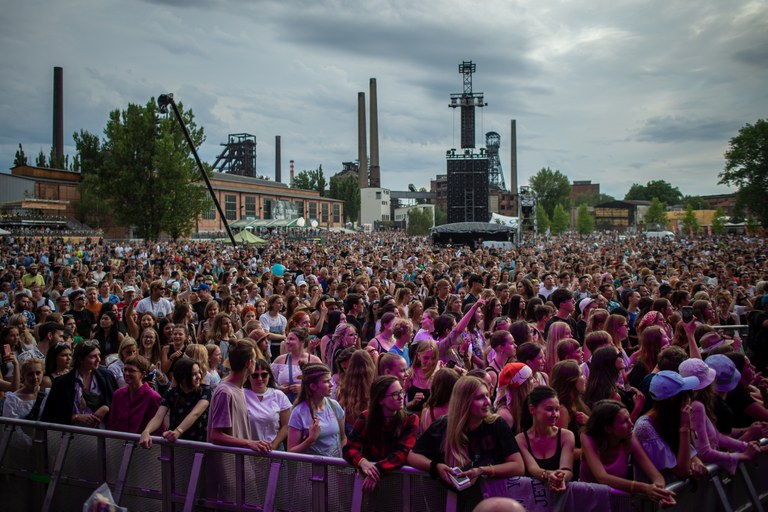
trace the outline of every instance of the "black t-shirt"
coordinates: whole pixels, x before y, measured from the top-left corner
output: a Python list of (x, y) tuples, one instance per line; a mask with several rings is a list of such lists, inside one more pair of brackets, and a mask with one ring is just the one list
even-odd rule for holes
[[(194, 408), (200, 400), (205, 400), (211, 403), (212, 393), (211, 388), (206, 385), (201, 385), (200, 390), (196, 392), (184, 393), (178, 386), (169, 389), (165, 394), (160, 405), (169, 408), (170, 419), (169, 430), (172, 430), (179, 426), (186, 417)], [(199, 441), (206, 441), (207, 437), (207, 432), (208, 414), (209, 408), (207, 408), (194, 424), (190, 427), (182, 434), (181, 439)]]
[[(497, 417), (494, 422), (488, 423), (484, 422), (474, 430), (467, 432), (469, 444), (468, 454), (470, 458), (472, 468), (491, 464), (495, 465), (504, 463), (509, 456), (520, 452), (513, 432), (501, 417)], [(445, 463), (445, 455), (443, 451), (443, 440), (446, 434), (448, 417), (443, 416), (431, 424), (417, 441), (413, 451), (439, 463)]]
[(733, 428), (733, 412), (724, 399), (717, 395), (716, 394), (713, 405), (713, 409), (717, 420), (716, 425), (717, 430), (723, 434), (730, 435)]
[(749, 391), (739, 384), (737, 387), (726, 396), (726, 402), (733, 412), (733, 428), (745, 428), (751, 426), (755, 420), (745, 414), (746, 408), (756, 401), (750, 396)]
[[(571, 330), (571, 335), (573, 338), (578, 340), (577, 336), (579, 335), (578, 328), (578, 323), (573, 317), (569, 316), (565, 319), (555, 316), (551, 317), (545, 325), (544, 334), (545, 339), (548, 335), (550, 326), (554, 323), (559, 321), (565, 323), (569, 325)], [(580, 342), (583, 340), (579, 340)]]
[(78, 312), (72, 309), (63, 314), (73, 316), (76, 323), (77, 334), (85, 339), (90, 339), (91, 330), (96, 322), (95, 316), (91, 311), (84, 308), (84, 309)]

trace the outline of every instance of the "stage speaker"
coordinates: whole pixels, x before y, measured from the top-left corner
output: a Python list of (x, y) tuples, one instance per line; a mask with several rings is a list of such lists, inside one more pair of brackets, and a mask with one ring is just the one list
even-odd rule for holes
[(448, 192), (447, 196), (448, 216), (448, 223), (463, 222), (488, 222), (490, 218), (488, 206), (488, 184), (489, 158), (471, 155), (467, 158), (448, 158), (447, 163)]

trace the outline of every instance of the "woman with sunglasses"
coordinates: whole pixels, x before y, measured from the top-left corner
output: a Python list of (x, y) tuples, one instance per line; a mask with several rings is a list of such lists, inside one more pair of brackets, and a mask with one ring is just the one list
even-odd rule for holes
[(286, 395), (276, 387), (271, 371), (270, 365), (265, 359), (257, 359), (253, 372), (246, 383), (244, 390), (251, 430), (256, 439), (270, 442), (274, 450), (284, 448), (284, 443), (288, 434), (288, 424), (291, 414), (291, 404)]
[(363, 490), (367, 492), (375, 490), (380, 479), (388, 473), (399, 468), (406, 463), (408, 454), (415, 444), (418, 427), (418, 416), (404, 410), (404, 392), (400, 383), (395, 376), (388, 375), (375, 378), (370, 388), (370, 405), (355, 421), (347, 443), (342, 450), (344, 458), (359, 470), (364, 479)]
[(101, 366), (101, 355), (98, 340), (82, 341), (75, 346), (72, 369), (54, 382), (41, 418), (45, 423), (72, 424), (96, 428), (103, 424), (112, 404), (112, 397), (117, 388), (117, 383), (113, 374), (107, 369)]

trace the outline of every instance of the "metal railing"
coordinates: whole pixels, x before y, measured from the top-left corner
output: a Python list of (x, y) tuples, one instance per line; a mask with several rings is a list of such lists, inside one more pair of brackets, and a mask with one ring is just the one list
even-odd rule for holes
[[(381, 480), (376, 493), (362, 492), (362, 481), (343, 459), (279, 452), (263, 456), (248, 450), (190, 441), (167, 442), (162, 438), (153, 436), (153, 447), (147, 450), (137, 446), (139, 435), (80, 427), (48, 424), (0, 417), (0, 502), (5, 510), (80, 511), (87, 497), (103, 482), (108, 482), (116, 502), (132, 511), (226, 510), (239, 511), (383, 511), (437, 511), (454, 512), (462, 508), (461, 498), (420, 471), (407, 466)], [(768, 479), (759, 471), (768, 461), (768, 454), (764, 454), (756, 463), (741, 463), (735, 476), (728, 475), (711, 465), (709, 478), (675, 483), (669, 487), (677, 492), (678, 505), (671, 510), (715, 510), (750, 510), (763, 511), (762, 505), (768, 498)], [(626, 509), (630, 497), (616, 491), (610, 502), (622, 504), (616, 510)], [(554, 497), (546, 510), (555, 511), (568, 508), (567, 501)], [(645, 511), (656, 510), (649, 501), (635, 501), (634, 508)], [(510, 478), (505, 485), (495, 486), (503, 496), (512, 487)], [(569, 484), (570, 492), (589, 492), (578, 488), (579, 483)]]

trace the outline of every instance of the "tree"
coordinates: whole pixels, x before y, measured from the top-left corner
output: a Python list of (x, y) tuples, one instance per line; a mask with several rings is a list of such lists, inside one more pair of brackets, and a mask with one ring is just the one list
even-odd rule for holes
[(711, 226), (712, 234), (717, 235), (722, 235), (725, 231), (725, 226), (728, 220), (722, 208), (718, 207), (715, 211), (712, 221)]
[(325, 196), (327, 183), (322, 168), (321, 164), (317, 170), (303, 170), (296, 175), (291, 185), (294, 188), (305, 190), (310, 190), (319, 192), (320, 196)]
[(339, 199), (344, 201), (344, 208), (345, 218), (350, 221), (357, 221), (359, 215), (361, 198), (360, 197), (360, 189), (358, 185), (358, 180), (356, 176), (349, 174), (345, 176), (338, 175), (331, 177), (330, 181), (329, 196), (332, 198)]
[(682, 198), (682, 194), (678, 188), (663, 180), (653, 180), (648, 182), (645, 186), (637, 184), (633, 184), (630, 188), (624, 199), (627, 200), (650, 200), (657, 198), (666, 205), (678, 204)]
[(760, 119), (753, 125), (748, 124), (741, 128), (736, 136), (730, 139), (729, 147), (725, 154), (725, 170), (719, 174), (719, 184), (723, 184), (738, 187), (737, 198), (759, 221), (764, 227), (768, 227), (768, 203), (765, 196), (768, 189), (768, 121), (764, 119)]
[(665, 204), (661, 202), (658, 198), (654, 197), (645, 215), (644, 219), (647, 229), (662, 229), (666, 227), (668, 223), (668, 219)]
[(694, 235), (698, 232), (699, 224), (691, 204), (687, 204), (685, 214), (682, 219), (682, 224), (683, 232), (686, 234), (692, 233)]
[(558, 170), (554, 171), (547, 167), (542, 169), (535, 175), (530, 178), (529, 183), (537, 199), (538, 203), (542, 205), (549, 216), (553, 215), (556, 205), (560, 204), (565, 207), (569, 207), (570, 201), (570, 193), (571, 189), (568, 177)]
[(682, 198), (682, 204), (687, 205), (691, 205), (694, 210), (706, 210), (710, 209), (709, 205), (707, 204), (701, 196), (691, 196), (687, 195)]
[(435, 226), (443, 225), (447, 223), (447, 211), (443, 208), (435, 206)]
[[(160, 117), (153, 97), (145, 106), (130, 103), (125, 111), (115, 110), (111, 112), (100, 143), (94, 135), (84, 132), (74, 135), (83, 179), (80, 186), (81, 195), (86, 205), (100, 205), (102, 213), (107, 213), (114, 224), (135, 227), (137, 237), (155, 240), (163, 230), (174, 238), (186, 235), (191, 231), (197, 218), (210, 204), (207, 190), (201, 185), (199, 171), (187, 145), (181, 128), (172, 116)], [(192, 112), (183, 110), (183, 104), (178, 106), (194, 144), (199, 147), (205, 139), (203, 129), (196, 126)]]
[(45, 154), (43, 152), (41, 148), (40, 151), (36, 159), (35, 166), (38, 167), (48, 167), (48, 165)]
[(550, 226), (550, 222), (549, 217), (545, 209), (541, 204), (536, 204), (536, 230), (538, 234), (545, 234), (549, 230)]
[(418, 207), (409, 209), (408, 214), (408, 223), (407, 234), (413, 236), (425, 236), (429, 234), (429, 230), (433, 225), (432, 215), (428, 208), (416, 208)]
[(564, 233), (570, 227), (570, 223), (569, 216), (562, 204), (557, 204), (554, 210), (550, 228), (553, 234), (558, 235)]
[(19, 166), (24, 166), (28, 165), (28, 160), (26, 156), (21, 143), (19, 143), (19, 149), (16, 151), (14, 159), (14, 164), (13, 162), (14, 167)]
[(595, 222), (594, 217), (590, 214), (586, 203), (582, 203), (579, 207), (576, 220), (576, 230), (582, 235), (589, 235), (595, 230)]
[(585, 195), (579, 197), (579, 202), (586, 204), (588, 207), (616, 200), (615, 198), (608, 194), (600, 193), (595, 194)]

